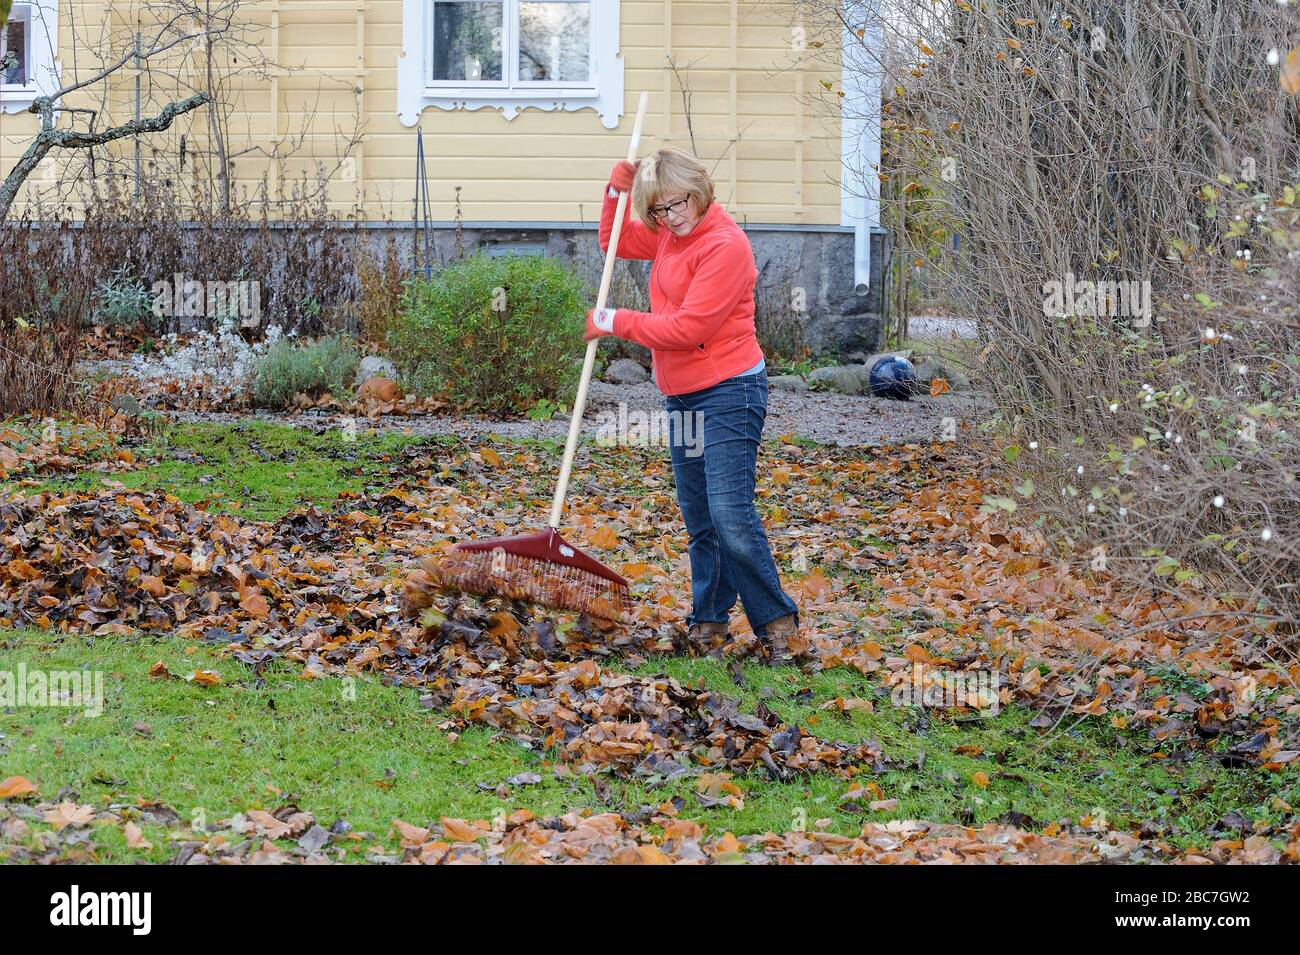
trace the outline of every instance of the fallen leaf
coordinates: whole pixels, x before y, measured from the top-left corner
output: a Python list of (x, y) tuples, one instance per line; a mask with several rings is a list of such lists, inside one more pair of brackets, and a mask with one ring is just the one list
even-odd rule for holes
[(89, 806), (81, 806), (69, 801), (60, 802), (54, 809), (45, 811), (44, 816), (45, 821), (50, 824), (57, 830), (61, 830), (67, 827), (77, 827), (88, 825), (94, 818), (94, 809)]
[(0, 799), (20, 799), (37, 793), (37, 787), (25, 777), (15, 775), (0, 782)]
[(463, 842), (471, 842), (476, 840), (483, 834), (480, 830), (461, 819), (443, 817), (440, 821), (446, 836), (454, 841)]
[(124, 832), (125, 840), (129, 848), (147, 850), (152, 848), (152, 844), (144, 838), (141, 828), (133, 822), (127, 821), (124, 827)]
[(393, 825), (399, 830), (402, 847), (411, 847), (421, 845), (429, 841), (430, 830), (427, 828), (414, 826), (400, 819), (393, 819)]
[(1283, 91), (1293, 96), (1300, 96), (1300, 46), (1289, 51), (1286, 56), (1280, 72), (1280, 86)]
[(257, 834), (273, 840), (287, 835), (291, 830), (290, 825), (278, 819), (270, 813), (263, 810), (249, 810), (244, 814), (246, 819), (256, 828)]

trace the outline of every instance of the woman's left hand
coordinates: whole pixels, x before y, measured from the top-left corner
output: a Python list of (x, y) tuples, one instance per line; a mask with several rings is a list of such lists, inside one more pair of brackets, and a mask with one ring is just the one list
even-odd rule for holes
[(606, 307), (598, 314), (596, 309), (589, 310), (586, 319), (586, 329), (583, 341), (588, 342), (601, 337), (614, 335), (614, 317), (617, 309), (610, 307)]

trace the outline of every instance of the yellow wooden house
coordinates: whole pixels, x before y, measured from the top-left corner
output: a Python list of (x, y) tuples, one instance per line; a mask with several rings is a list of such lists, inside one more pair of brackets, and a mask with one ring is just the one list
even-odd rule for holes
[[(750, 232), (758, 258), (795, 272), (813, 317), (874, 316), (878, 311), (883, 241), (876, 200), (879, 96), (861, 41), (837, 22), (819, 22), (796, 0), (212, 0), (206, 9), (231, 21), (218, 43), (179, 41), (137, 67), (132, 51), (154, 47), (166, 4), (104, 0), (16, 0), (0, 45), (0, 176), (16, 163), (39, 125), (27, 109), (36, 97), (85, 80), (121, 59), (122, 69), (59, 100), (62, 106), (93, 110), (98, 129), (156, 113), (167, 101), (219, 84), (219, 122), (206, 106), (180, 117), (167, 132), (139, 138), (142, 165), (188, 163), (185, 174), (212, 178), (218, 153), (233, 189), (276, 186), (325, 169), (331, 203), (377, 228), (410, 228), (417, 188), (417, 129), (422, 135), (430, 217), (439, 229), (457, 219), (481, 236), (590, 230), (599, 215), (602, 188), (612, 164), (625, 154), (640, 92), (650, 94), (641, 152), (671, 144), (697, 154), (712, 169), (720, 203)], [(84, 157), (65, 152), (46, 158), (24, 187), (19, 206), (83, 173)], [(109, 146), (116, 175), (133, 175), (137, 140), (129, 137)], [(851, 0), (842, 11), (871, 43), (871, 1)], [(197, 28), (189, 21), (172, 24), (176, 37)], [(76, 113), (59, 115), (60, 124), (88, 121)]]

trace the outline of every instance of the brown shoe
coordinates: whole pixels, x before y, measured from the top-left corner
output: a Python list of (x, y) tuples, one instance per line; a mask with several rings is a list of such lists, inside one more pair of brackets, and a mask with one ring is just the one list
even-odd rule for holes
[(722, 622), (701, 622), (690, 626), (687, 635), (688, 646), (707, 652), (718, 649), (726, 643), (730, 636), (728, 623)]
[(761, 640), (768, 650), (768, 664), (773, 665), (794, 665), (797, 657), (807, 648), (798, 635), (797, 615), (788, 615), (772, 621), (765, 625)]

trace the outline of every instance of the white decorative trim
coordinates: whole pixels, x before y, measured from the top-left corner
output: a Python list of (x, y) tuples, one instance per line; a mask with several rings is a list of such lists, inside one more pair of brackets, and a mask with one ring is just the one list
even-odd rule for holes
[(58, 0), (18, 0), (10, 11), (11, 20), (21, 11), (25, 13), (30, 10), (31, 35), (30, 40), (32, 81), (23, 86), (0, 85), (0, 113), (18, 113), (26, 111), (38, 96), (50, 96), (59, 89), (58, 36)]
[[(547, 111), (593, 109), (598, 112), (605, 128), (617, 128), (624, 108), (624, 64), (620, 51), (620, 17), (618, 0), (591, 0), (590, 6), (595, 38), (593, 56), (594, 87), (561, 88), (527, 85), (510, 89), (500, 83), (494, 87), (432, 86), (427, 79), (430, 0), (403, 0), (402, 43), (397, 62), (397, 111), (402, 125), (415, 126), (424, 110), (430, 107), (446, 110), (496, 108), (508, 122), (522, 109), (533, 108)], [(517, 10), (517, 0), (506, 0), (508, 16)]]
[[(881, 158), (881, 75), (875, 57), (883, 55), (883, 34), (881, 28), (873, 24), (861, 1), (846, 3), (846, 12), (859, 16), (858, 23), (866, 29), (865, 43), (847, 28), (843, 33), (841, 86), (845, 94), (841, 102), (841, 225), (879, 227), (879, 173)], [(864, 46), (876, 53), (868, 54)]]

